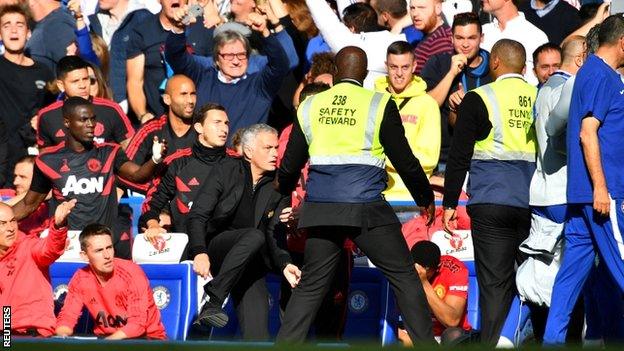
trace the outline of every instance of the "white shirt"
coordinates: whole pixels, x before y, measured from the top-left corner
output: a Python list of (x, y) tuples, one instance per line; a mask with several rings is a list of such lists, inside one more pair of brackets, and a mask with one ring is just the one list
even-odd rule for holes
[(469, 0), (444, 0), (442, 3), (442, 10), (446, 23), (452, 26), (455, 15), (461, 13), (468, 12), (472, 12), (473, 8), (472, 2)]
[(524, 47), (526, 51), (526, 71), (524, 76), (529, 84), (537, 85), (538, 81), (533, 71), (533, 62), (532, 55), (536, 48), (543, 44), (548, 42), (548, 38), (545, 33), (525, 19), (524, 13), (519, 12), (519, 15), (506, 23), (504, 30), (501, 30), (498, 20), (494, 18), (492, 23), (483, 25), (484, 40), (480, 48), (490, 51), (496, 42), (501, 39), (511, 39), (520, 42)]
[(341, 22), (326, 2), (317, 0), (305, 0), (309, 8), (313, 19), (323, 38), (334, 54), (346, 46), (355, 46), (360, 48), (365, 51), (367, 56), (369, 73), (364, 82), (364, 87), (368, 89), (374, 90), (374, 82), (378, 77), (387, 75), (385, 63), (387, 47), (395, 41), (406, 41), (405, 34), (393, 34), (386, 30), (374, 32), (352, 33), (345, 24)]

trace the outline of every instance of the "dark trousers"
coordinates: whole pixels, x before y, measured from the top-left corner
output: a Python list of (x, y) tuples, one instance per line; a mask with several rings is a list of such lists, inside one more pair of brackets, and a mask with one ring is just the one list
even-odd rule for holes
[(400, 231), (400, 224), (367, 228), (336, 226), (329, 226), (309, 228), (304, 254), (301, 282), (294, 290), (286, 309), (280, 330), (277, 336), (277, 342), (303, 342), (322, 302), (330, 287), (347, 237), (351, 238), (356, 244), (384, 274), (390, 282), (403, 317), (406, 328), (411, 339), (416, 343), (433, 343), (432, 323), (422, 284), (418, 278), (406, 243)]
[[(317, 340), (335, 341), (342, 340), (347, 316), (347, 299), (349, 291), (349, 283), (353, 266), (353, 256), (351, 250), (347, 249), (343, 249), (340, 255), (337, 268), (329, 290), (323, 299), (313, 323), (314, 329), (314, 334)], [(292, 294), (292, 288), (283, 278), (280, 288), (280, 316), (282, 319), (288, 303)], [(290, 253), (294, 266), (303, 267), (303, 254), (292, 252)]]
[(247, 340), (265, 340), (269, 339), (268, 326), (268, 293), (265, 280), (267, 269), (262, 260), (259, 252), (265, 242), (265, 236), (260, 230), (251, 228), (221, 232), (211, 240), (208, 247), (208, 254), (211, 264), (211, 269), (214, 279), (204, 286), (205, 292), (212, 298), (222, 301), (230, 294), (236, 310), (243, 338)]
[(467, 206), (467, 211), (471, 219), (472, 235), (473, 239), (476, 270), (479, 287), (479, 304), (481, 311), (481, 341), (492, 346), (496, 345), (502, 328), (510, 308), (513, 298), (517, 293), (515, 281), (516, 272), (515, 265), (521, 263), (526, 257), (519, 249), (520, 244), (527, 238), (530, 230), (531, 213), (529, 209), (500, 205), (479, 204)]

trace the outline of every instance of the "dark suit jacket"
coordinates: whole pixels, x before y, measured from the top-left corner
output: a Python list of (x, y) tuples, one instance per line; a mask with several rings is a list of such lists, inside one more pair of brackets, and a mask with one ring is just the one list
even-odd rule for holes
[[(197, 195), (187, 219), (187, 232), (189, 236), (189, 249), (191, 258), (200, 253), (207, 253), (207, 248), (211, 239), (223, 231), (228, 230), (242, 197), (247, 179), (244, 168), (249, 166), (248, 161), (238, 158), (214, 168)], [(283, 196), (275, 190), (272, 184), (275, 176), (273, 171), (261, 179), (256, 186), (256, 197), (254, 215), (254, 226), (266, 235), (266, 243), (263, 248), (262, 255), (267, 266), (279, 272), (290, 262), (290, 255), (278, 246), (277, 240), (285, 235), (285, 227), (279, 220), (279, 213), (290, 204), (290, 198)]]

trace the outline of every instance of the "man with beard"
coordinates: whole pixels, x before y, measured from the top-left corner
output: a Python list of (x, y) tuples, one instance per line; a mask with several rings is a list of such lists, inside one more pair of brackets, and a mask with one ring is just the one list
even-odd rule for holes
[(451, 31), (448, 25), (444, 21), (442, 17), (442, 0), (410, 0), (410, 13), (415, 28), (423, 32), (424, 37), (415, 48), (414, 53), (416, 57), (417, 63), (414, 73), (418, 76), (431, 56), (440, 53), (451, 53), (453, 49), (451, 42)]
[[(169, 153), (173, 154), (179, 150), (192, 147), (197, 137), (197, 132), (192, 126), (193, 115), (196, 104), (196, 92), (195, 85), (191, 79), (183, 75), (174, 75), (168, 81), (163, 96), (163, 100), (168, 107), (167, 113), (144, 124), (138, 131), (127, 147), (126, 154), (130, 160), (139, 164), (144, 163), (152, 157), (152, 149), (154, 138), (167, 140)], [(136, 184), (122, 178), (122, 182), (133, 190), (143, 193), (147, 192), (150, 183)], [(163, 170), (158, 174), (165, 174)], [(165, 161), (165, 166), (170, 162)]]

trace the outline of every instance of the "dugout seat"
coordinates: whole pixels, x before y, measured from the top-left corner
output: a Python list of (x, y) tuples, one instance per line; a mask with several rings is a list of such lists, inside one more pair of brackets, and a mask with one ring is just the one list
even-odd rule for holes
[(473, 329), (480, 330), (480, 322), (479, 299), (479, 289), (477, 280), (476, 275), (475, 265), (474, 261), (462, 261), (468, 269), (469, 273), (468, 291), (467, 308), (467, 319)]
[(161, 314), (162, 321), (165, 327), (168, 338), (174, 340), (186, 340), (191, 325), (197, 314), (198, 305), (196, 292), (197, 282), (197, 277), (192, 268), (192, 263), (188, 262), (169, 264), (147, 263), (140, 265), (149, 280), (153, 293), (155, 303)]
[(383, 346), (395, 343), (397, 339), (396, 328), (399, 314), (395, 304), (394, 295), (388, 282), (383, 275), (377, 268), (369, 267), (354, 267), (351, 276), (350, 289), (347, 302), (348, 309), (344, 337), (345, 341), (353, 341), (374, 339), (380, 342)]
[(137, 234), (133, 242), (132, 253), (132, 257), (133, 261), (140, 264), (145, 263), (162, 263), (175, 264), (179, 263), (185, 248), (188, 242), (188, 235), (183, 233), (166, 233), (162, 235), (161, 246), (157, 248), (144, 238), (143, 234)]
[[(61, 257), (55, 262), (68, 262), (81, 263), (81, 266), (85, 264), (80, 255), (80, 250), (79, 235), (81, 231), (77, 230), (69, 230), (67, 236), (67, 241), (65, 251)], [(39, 237), (44, 238), (48, 236), (49, 230), (45, 229)], [(70, 265), (66, 267), (71, 267)]]

